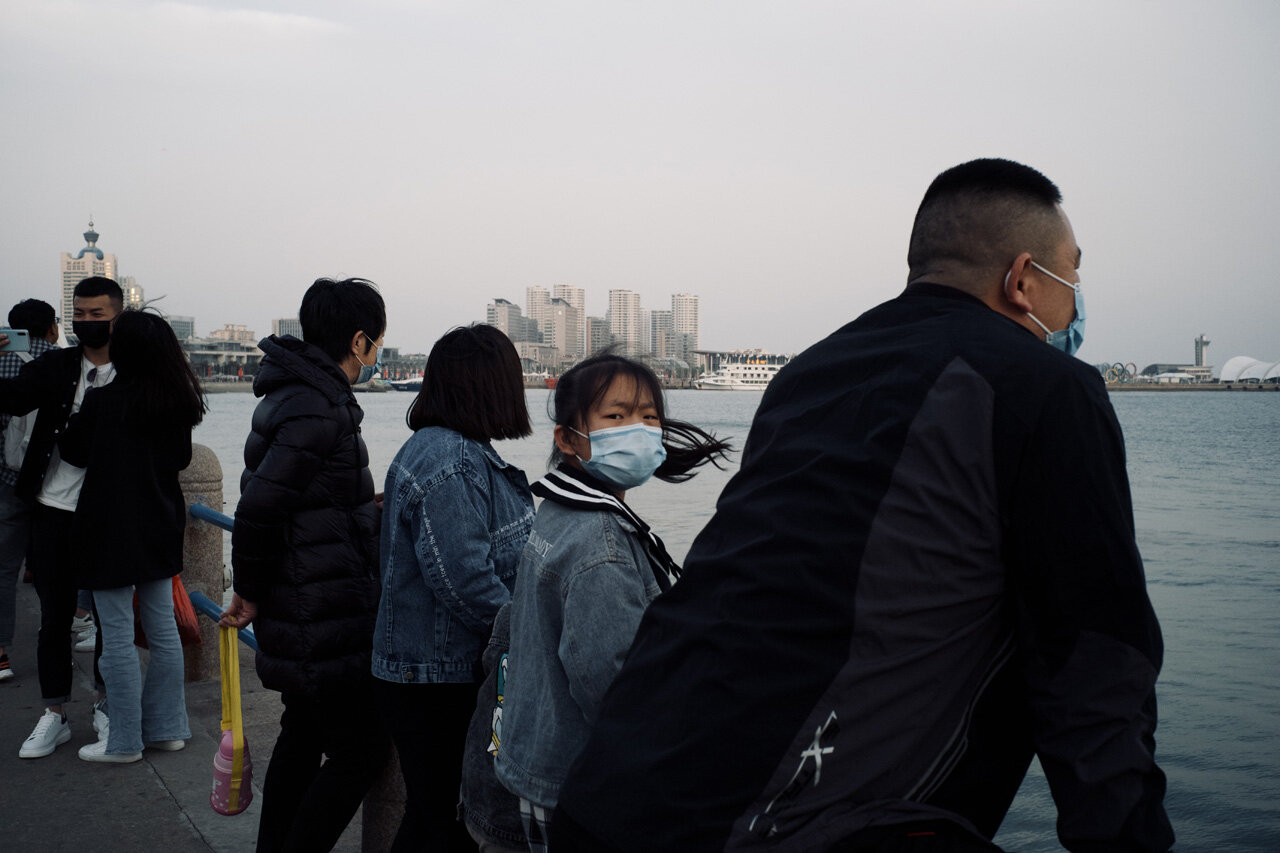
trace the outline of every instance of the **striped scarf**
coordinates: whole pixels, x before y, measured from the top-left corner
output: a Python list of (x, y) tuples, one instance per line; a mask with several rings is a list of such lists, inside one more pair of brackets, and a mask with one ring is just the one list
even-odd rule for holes
[(682, 570), (669, 555), (663, 542), (635, 512), (621, 500), (601, 487), (600, 481), (567, 463), (563, 463), (530, 486), (535, 495), (570, 508), (595, 511), (606, 510), (620, 515), (640, 533), (639, 537), (660, 590), (666, 592), (679, 579)]

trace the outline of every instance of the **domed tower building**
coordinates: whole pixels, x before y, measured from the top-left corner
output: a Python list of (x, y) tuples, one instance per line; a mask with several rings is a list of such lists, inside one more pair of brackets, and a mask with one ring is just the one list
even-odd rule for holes
[(62, 338), (69, 346), (79, 342), (72, 332), (73, 300), (74, 287), (83, 279), (92, 276), (101, 276), (117, 280), (117, 260), (115, 255), (104, 253), (96, 244), (100, 235), (94, 229), (94, 224), (91, 216), (88, 229), (83, 235), (86, 245), (74, 255), (66, 252), (61, 254), (62, 292), (60, 318)]

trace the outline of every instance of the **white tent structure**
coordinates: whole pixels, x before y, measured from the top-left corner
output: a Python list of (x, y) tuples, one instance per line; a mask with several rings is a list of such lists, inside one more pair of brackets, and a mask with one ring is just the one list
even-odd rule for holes
[(1247, 356), (1237, 356), (1228, 360), (1224, 365), (1220, 374), (1220, 382), (1264, 382), (1271, 381), (1280, 382), (1280, 362), (1267, 362)]

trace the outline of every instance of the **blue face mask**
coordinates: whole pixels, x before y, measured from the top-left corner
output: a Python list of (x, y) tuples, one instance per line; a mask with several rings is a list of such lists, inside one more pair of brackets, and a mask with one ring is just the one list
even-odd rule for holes
[(1082, 344), (1084, 335), (1086, 317), (1083, 293), (1080, 284), (1070, 282), (1056, 275), (1033, 261), (1029, 264), (1051, 278), (1073, 289), (1075, 296), (1075, 316), (1066, 329), (1051, 331), (1033, 315), (1027, 314), (1046, 334), (1046, 343), (1070, 355), (1074, 355)]
[(361, 384), (370, 381), (376, 373), (380, 372), (382, 367), (382, 347), (374, 344), (377, 349), (377, 355), (373, 365), (366, 365), (356, 356), (361, 365), (360, 370), (354, 384)]
[(622, 426), (593, 431), (587, 436), (575, 429), (575, 433), (589, 439), (591, 447), (591, 459), (579, 459), (584, 469), (594, 477), (623, 491), (639, 486), (649, 479), (666, 458), (667, 452), (662, 443), (662, 428), (640, 424), (631, 424)]

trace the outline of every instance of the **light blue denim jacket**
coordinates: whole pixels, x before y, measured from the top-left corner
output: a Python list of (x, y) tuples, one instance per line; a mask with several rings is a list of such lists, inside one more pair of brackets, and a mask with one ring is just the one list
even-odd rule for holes
[(504, 462), (490, 444), (477, 442), (442, 427), (428, 427), (417, 430), (397, 453), (386, 476), (381, 534), (381, 595), (374, 636), (371, 673), (380, 679), (402, 683), (467, 682), (480, 681), (479, 661), (498, 609), (509, 600), (520, 556), (533, 520), (533, 501), (524, 472)]
[(615, 512), (574, 509), (543, 499), (521, 558), (511, 609), (511, 649), (509, 654), (503, 717), (503, 734), (496, 762), (497, 775), (507, 790), (546, 808), (553, 808), (568, 770), (585, 745), (603, 697), (626, 657), (645, 609), (660, 591), (636, 528)]

